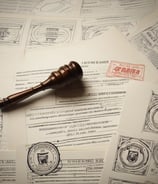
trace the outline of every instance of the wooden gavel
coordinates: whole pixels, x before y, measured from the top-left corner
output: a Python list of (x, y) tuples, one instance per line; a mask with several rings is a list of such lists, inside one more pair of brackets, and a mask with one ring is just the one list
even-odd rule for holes
[(19, 102), (29, 97), (38, 92), (51, 88), (56, 89), (64, 86), (71, 83), (76, 80), (81, 79), (83, 75), (83, 72), (81, 67), (77, 62), (73, 61), (72, 61), (67, 65), (65, 65), (59, 68), (58, 71), (56, 71), (52, 72), (48, 78), (44, 81), (37, 85), (31, 88), (11, 95), (7, 97), (0, 100), (0, 108), (3, 109), (11, 105)]

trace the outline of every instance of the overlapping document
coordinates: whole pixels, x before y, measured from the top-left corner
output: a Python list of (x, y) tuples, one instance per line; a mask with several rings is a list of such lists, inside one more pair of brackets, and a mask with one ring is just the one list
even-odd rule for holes
[[(157, 82), (157, 69), (149, 62), (147, 58), (133, 48), (121, 34), (116, 29), (109, 29), (105, 34), (91, 40), (70, 45), (66, 48), (63, 47), (45, 50), (40, 52), (36, 51), (31, 51), (27, 53), (23, 59), (23, 64), (19, 68), (15, 68), (16, 73), (10, 75), (9, 73), (3, 74), (4, 77), (8, 75), (7, 79), (14, 81), (14, 85), (12, 89), (8, 86), (6, 93), (9, 94), (9, 90), (14, 91), (24, 90), (38, 83), (47, 78), (51, 71), (55, 70), (60, 66), (74, 60), (82, 66), (84, 74), (82, 81), (78, 83), (75, 83), (60, 90), (52, 90), (44, 91), (20, 103), (9, 111), (2, 112), (1, 117), (1, 121), (5, 129), (5, 139), (8, 149), (16, 152), (16, 159), (10, 154), (9, 162), (13, 169), (8, 178), (8, 182), (17, 183), (44, 183), (48, 184), (53, 183), (81, 183), (86, 184), (90, 183), (99, 184), (105, 163), (106, 170), (106, 156), (112, 136), (116, 134), (127, 90), (127, 86), (130, 80), (137, 80), (140, 84), (146, 81)], [(2, 163), (7, 162), (2, 157)]]
[(117, 134), (113, 136), (113, 140), (108, 152), (108, 155), (105, 163), (101, 181), (102, 184), (107, 183), (114, 184), (112, 183), (130, 184), (134, 183), (139, 184), (146, 184), (150, 183), (157, 184), (158, 182), (158, 134), (157, 136), (158, 128), (157, 124), (158, 120), (158, 113), (157, 109), (158, 105), (158, 91), (156, 83), (143, 83), (131, 81), (128, 87), (128, 92), (124, 107), (120, 121), (120, 125)]

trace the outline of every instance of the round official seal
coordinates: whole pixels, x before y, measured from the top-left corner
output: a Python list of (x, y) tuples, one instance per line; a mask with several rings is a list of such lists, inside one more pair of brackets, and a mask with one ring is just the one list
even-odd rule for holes
[(148, 146), (143, 141), (135, 139), (131, 139), (129, 140), (123, 144), (121, 146), (119, 150), (119, 157), (122, 164), (122, 167), (127, 169), (128, 170), (132, 171), (136, 171), (140, 169), (142, 169), (147, 166), (150, 156), (150, 151)]
[(52, 172), (56, 170), (59, 164), (60, 160), (60, 155), (58, 150), (56, 146), (53, 144), (49, 142), (40, 142), (35, 144), (34, 144), (29, 148), (27, 158), (27, 162), (29, 167), (32, 171), (33, 172), (39, 175), (47, 175)]

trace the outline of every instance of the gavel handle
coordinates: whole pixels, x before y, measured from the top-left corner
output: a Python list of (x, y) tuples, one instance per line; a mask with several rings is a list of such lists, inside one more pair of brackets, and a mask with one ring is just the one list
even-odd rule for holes
[(5, 108), (9, 106), (19, 102), (29, 97), (38, 92), (42, 90), (42, 85), (40, 84), (36, 86), (29, 89), (23, 90), (25, 91), (18, 92), (8, 96), (9, 97), (4, 98), (1, 100), (0, 101), (0, 108)]
[(59, 70), (51, 73), (51, 74), (46, 80), (35, 86), (31, 88), (11, 95), (7, 97), (0, 100), (0, 108), (5, 108), (9, 106), (25, 99), (29, 97), (38, 92), (42, 91), (46, 89), (53, 88), (55, 89), (66, 85), (72, 82), (77, 79), (79, 79), (82, 77), (83, 73), (83, 72), (80, 66), (77, 62), (73, 61), (72, 61), (68, 64), (70, 65), (65, 65), (59, 68)]

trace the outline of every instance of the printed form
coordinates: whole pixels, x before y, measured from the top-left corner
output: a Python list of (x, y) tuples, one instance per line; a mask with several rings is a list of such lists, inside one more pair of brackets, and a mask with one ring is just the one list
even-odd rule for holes
[(16, 184), (16, 151), (10, 151), (12, 150), (6, 151), (7, 150), (3, 151), (1, 149), (0, 154), (0, 172), (1, 170), (0, 175), (0, 183), (4, 184), (7, 183), (12, 184)]
[[(29, 67), (16, 73), (15, 80), (15, 91), (20, 91), (33, 86), (45, 79), (49, 76), (51, 72), (56, 70), (60, 66), (66, 63), (66, 61), (77, 60), (82, 66), (84, 74), (82, 81), (64, 88), (61, 90), (49, 90), (36, 95), (27, 100), (22, 104), (21, 102), (21, 108), (18, 107), (6, 114), (7, 122), (13, 121), (17, 122), (17, 126), (9, 123), (8, 130), (9, 141), (10, 146), (15, 148), (17, 140), (23, 143), (26, 138), (18, 140), (19, 135), (12, 136), (14, 131), (19, 123), (22, 131), (22, 137), (27, 137), (26, 143), (31, 144), (38, 141), (42, 141), (46, 140), (51, 141), (60, 146), (66, 146), (94, 144), (97, 143), (108, 142), (118, 126), (119, 116), (125, 94), (125, 87), (128, 79), (121, 78), (111, 79), (106, 77), (106, 73), (110, 61), (105, 58), (111, 58), (110, 55), (114, 53), (114, 48), (108, 49), (108, 45), (104, 47), (106, 40), (112, 32), (121, 40), (123, 39), (119, 32), (115, 30), (107, 32), (106, 37), (102, 36), (94, 40), (85, 41), (84, 44), (80, 43), (68, 48), (64, 48), (56, 49), (52, 55), (51, 50), (44, 51), (39, 53), (32, 52), (27, 55), (27, 64)], [(105, 50), (107, 50), (109, 57), (106, 57)], [(18, 120), (14, 120), (17, 118), (16, 113), (19, 113)], [(45, 63), (40, 59), (45, 57)], [(57, 61), (60, 63), (52, 63), (52, 61)], [(38, 70), (37, 67), (36, 61), (38, 61)], [(98, 46), (99, 44), (99, 49), (96, 53)], [(90, 50), (92, 54), (89, 56)]]
[(143, 16), (151, 13), (157, 10), (158, 5), (157, 0), (141, 0), (133, 2), (134, 1), (121, 1), (103, 0), (105, 1), (97, 0), (93, 1), (85, 0), (60, 0), (56, 1), (52, 0), (38, 0), (34, 1), (30, 0), (29, 1), (19, 0), (0, 0), (0, 44), (1, 48), (20, 49), (26, 52), (31, 49), (54, 47), (64, 45), (70, 44), (77, 41), (83, 40), (90, 39), (97, 36), (102, 34), (108, 30), (110, 26), (114, 26), (120, 30), (124, 34), (128, 36), (130, 32), (136, 29), (138, 24)]
[[(39, 162), (36, 162), (36, 160), (31, 160), (34, 162), (30, 162), (32, 153), (35, 158), (36, 153), (37, 151), (40, 155), (41, 148), (40, 150), (40, 146), (42, 146), (42, 143), (38, 143), (38, 147), (34, 148), (30, 155), (27, 155), (28, 150), (32, 148), (31, 145), (26, 147), (19, 147), (17, 150), (17, 155), (23, 155), (19, 158), (18, 156), (17, 163), (17, 170), (19, 171), (16, 179), (18, 184), (23, 183), (43, 183), (48, 184), (52, 183), (63, 184), (63, 183), (70, 184), (78, 183), (87, 184), (98, 184), (100, 180), (101, 174), (102, 168), (103, 170), (104, 156), (105, 154), (103, 150), (98, 152), (97, 150), (92, 149), (90, 155), (89, 152), (91, 150), (83, 149), (70, 149), (64, 150), (60, 148), (58, 148), (59, 158), (57, 168), (52, 172), (45, 174), (47, 175), (43, 175), (40, 173), (44, 173), (46, 170), (48, 171), (47, 167), (41, 167), (43, 165)], [(39, 160), (42, 161), (43, 156), (39, 155), (38, 156)], [(51, 167), (53, 164), (49, 163), (49, 160), (47, 164)], [(46, 156), (44, 161), (48, 160)], [(44, 152), (47, 156), (48, 152)], [(51, 144), (49, 141), (49, 146), (51, 146)], [(48, 151), (47, 147), (44, 149)], [(33, 165), (34, 163), (35, 161), (35, 166)], [(50, 151), (49, 155), (51, 155)], [(32, 168), (33, 166), (33, 170), (31, 170)], [(37, 145), (32, 145), (35, 146)]]
[[(136, 79), (135, 73), (139, 73), (140, 65), (144, 66), (141, 72), (144, 75), (143, 80), (155, 81), (157, 75), (156, 71), (144, 57), (133, 49), (117, 31), (111, 31), (111, 26), (117, 27), (124, 35), (128, 36), (131, 31), (135, 30), (141, 18), (145, 15), (157, 10), (157, 0), (148, 1), (140, 0), (135, 2), (129, 1), (118, 1), (104, 0), (106, 1), (97, 0), (92, 2), (88, 0), (58, 0), (60, 1), (48, 0), (27, 1), (21, 0), (0, 0), (0, 55), (6, 54), (9, 59), (4, 58), (4, 63), (1, 69), (1, 84), (6, 84), (0, 92), (2, 98), (7, 93), (21, 90), (31, 87), (41, 81), (60, 66), (72, 60), (77, 60), (83, 68), (84, 72), (83, 82), (79, 84), (74, 84), (69, 87), (71, 94), (67, 88), (62, 91), (54, 91), (50, 90), (27, 100), (9, 112), (2, 112), (0, 115), (0, 148), (15, 149), (17, 157), (10, 150), (6, 150), (6, 154), (0, 154), (1, 166), (5, 172), (2, 173), (2, 183), (6, 183), (6, 175), (9, 176), (7, 182), (14, 183), (48, 183), (55, 182), (62, 183), (63, 181), (69, 183), (90, 183), (98, 184), (100, 179), (104, 161), (104, 157), (107, 152), (111, 136), (116, 133), (123, 104), (126, 93), (126, 85), (129, 79)], [(112, 64), (118, 69), (111, 73), (111, 77), (107, 77), (106, 74)], [(132, 75), (129, 76), (124, 70), (127, 66), (132, 68)], [(71, 45), (71, 44), (84, 39), (83, 46)], [(25, 149), (23, 153), (19, 153), (17, 147), (22, 144)], [(27, 63), (32, 67), (27, 67), (22, 70), (18, 68), (21, 62), (21, 66)], [(17, 52), (21, 57), (14, 58)], [(53, 164), (49, 159), (55, 158)], [(79, 148), (87, 148), (86, 151)], [(104, 34), (106, 36), (97, 37)], [(17, 70), (16, 77), (14, 71)], [(137, 79), (141, 79), (138, 74)], [(85, 42), (91, 39), (91, 42)], [(69, 47), (66, 49), (62, 46)], [(118, 78), (121, 74), (122, 78)]]
[(153, 65), (157, 68), (158, 68), (158, 22), (157, 20), (158, 12), (152, 14), (151, 15), (146, 17), (141, 21), (140, 26), (138, 23), (138, 26), (135, 32), (131, 34), (129, 40), (143, 53), (147, 56)]
[(158, 124), (158, 92), (157, 83), (140, 83), (132, 81), (128, 87), (128, 93), (126, 97), (124, 108), (120, 121), (120, 124), (117, 135), (114, 136), (112, 140), (111, 145), (109, 149), (108, 154), (102, 175), (101, 184), (109, 183), (110, 184), (118, 183), (123, 184), (134, 184), (132, 183), (141, 184), (150, 183), (157, 184), (158, 180)]
[[(77, 60), (83, 68), (84, 76), (81, 82), (72, 84), (71, 86), (63, 88), (63, 90), (48, 90), (36, 95), (18, 105), (6, 114), (4, 118), (7, 123), (7, 139), (9, 148), (17, 150), (18, 145), (24, 145), (23, 153), (17, 152), (17, 180), (20, 184), (23, 178), (26, 178), (25, 183), (29, 181), (34, 181), (35, 183), (39, 181), (49, 183), (55, 180), (61, 183), (61, 174), (63, 179), (73, 183), (80, 181), (80, 183), (94, 183), (98, 184), (101, 178), (101, 174), (103, 165), (104, 157), (106, 155), (112, 135), (116, 133), (123, 104), (126, 93), (126, 86), (131, 77), (135, 78), (135, 73), (128, 74), (128, 70), (123, 71), (127, 66), (133, 67), (131, 71), (139, 71), (139, 64), (144, 65), (146, 70), (140, 70), (141, 75), (143, 71), (144, 76), (143, 80), (152, 81), (156, 81), (157, 71), (148, 61), (147, 58), (142, 55), (128, 43), (126, 39), (115, 29), (110, 29), (106, 34), (92, 40), (85, 41), (84, 44), (80, 43), (66, 48), (55, 49), (53, 55), (51, 50), (40, 52), (28, 52), (26, 59), (26, 65), (23, 71), (17, 72), (15, 78), (15, 87), (18, 91), (31, 86), (41, 81), (42, 77), (47, 78), (51, 71), (62, 65), (67, 61), (73, 60), (77, 58)], [(114, 77), (106, 77), (107, 71), (111, 71), (111, 64), (114, 64), (118, 70), (113, 70), (112, 75), (121, 74), (125, 74), (124, 77), (112, 76)], [(89, 171), (94, 173), (94, 182), (91, 179)], [(83, 170), (82, 180), (80, 174), (76, 174)], [(68, 158), (64, 151), (69, 151)], [(67, 179), (68, 170), (71, 173)], [(60, 160), (63, 160), (63, 168)], [(104, 43), (111, 43), (110, 46)], [(116, 46), (116, 42), (121, 44)], [(101, 153), (103, 151), (103, 155), (97, 155)], [(42, 62), (45, 57), (45, 63)], [(55, 64), (53, 61), (59, 61)], [(102, 162), (97, 164), (98, 160)], [(38, 62), (38, 71), (37, 68), (37, 60)], [(51, 158), (55, 161), (52, 163)], [(136, 73), (139, 77), (139, 72)], [(22, 170), (22, 164), (24, 167)]]
[[(126, 93), (125, 89), (126, 83), (129, 81), (126, 79), (118, 79), (118, 78), (111, 80), (105, 77), (105, 72), (107, 69), (110, 61), (102, 60), (96, 61), (83, 61), (81, 65), (83, 69), (84, 75), (82, 82), (77, 84), (73, 84), (70, 86), (66, 87), (62, 90), (57, 90), (54, 94), (54, 98), (49, 95), (49, 99), (50, 105), (46, 107), (47, 106), (32, 107), (26, 110), (25, 115), (26, 119), (25, 120), (28, 139), (28, 143), (30, 144), (34, 142), (45, 140), (53, 141), (56, 144), (60, 146), (93, 144), (96, 143), (107, 142), (110, 140), (112, 135), (115, 131), (118, 125), (120, 111), (121, 111), (124, 98)], [(33, 78), (39, 84), (43, 74), (43, 79), (47, 77), (50, 73), (50, 70), (34, 70), (36, 71), (18, 72), (16, 78), (16, 87), (18, 90), (22, 90), (29, 85), (35, 85)]]
[[(66, 87), (62, 90), (50, 90), (37, 95), (32, 99), (27, 100), (18, 107), (6, 114), (6, 122), (14, 121), (14, 124), (9, 123), (8, 130), (8, 138), (10, 146), (14, 148), (17, 142), (22, 143), (27, 139), (26, 143), (30, 144), (38, 141), (49, 140), (53, 140), (55, 143), (63, 146), (92, 144), (104, 142), (104, 143), (108, 143), (112, 135), (117, 128), (122, 107), (126, 91), (126, 85), (131, 76), (127, 75), (123, 70), (127, 67), (137, 67), (128, 71), (140, 71), (132, 76), (134, 80), (137, 75), (144, 76), (143, 80), (155, 81), (157, 75), (157, 71), (148, 61), (145, 57), (132, 48), (125, 38), (113, 28), (103, 36), (98, 37), (94, 40), (85, 41), (84, 44), (81, 43), (72, 47), (56, 49), (53, 55), (51, 50), (29, 53), (27, 56), (27, 64), (36, 67), (36, 69), (29, 71), (30, 67), (26, 70), (17, 72), (16, 79), (16, 85), (17, 91), (33, 86), (35, 82), (39, 83), (42, 79), (45, 80), (49, 75), (53, 64), (55, 69), (57, 66), (65, 64), (65, 61), (77, 60), (83, 68), (84, 77), (81, 83), (71, 85), (70, 87)], [(112, 73), (113, 77), (106, 77), (107, 71), (111, 71), (111, 63), (116, 66)], [(16, 130), (16, 127), (21, 127), (21, 132), (18, 133), (23, 137), (19, 140), (19, 135), (13, 135)], [(145, 70), (139, 70), (139, 65), (135, 63), (138, 63), (145, 66)], [(120, 78), (116, 75), (121, 72), (126, 74)], [(52, 63), (52, 61), (59, 61), (58, 64)], [(115, 58), (115, 62), (111, 62), (111, 58)], [(115, 42), (120, 43), (121, 47), (115, 44)], [(43, 65), (43, 60), (40, 58), (45, 58), (45, 62)], [(38, 61), (38, 70), (37, 70), (36, 61)], [(111, 46), (105, 44), (111, 42)], [(50, 70), (45, 70), (46, 66)], [(92, 55), (88, 55), (90, 51)], [(20, 116), (16, 116), (17, 112)], [(126, 55), (124, 53), (126, 49)]]

